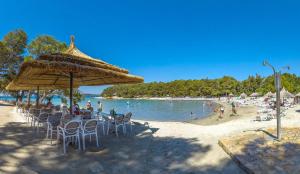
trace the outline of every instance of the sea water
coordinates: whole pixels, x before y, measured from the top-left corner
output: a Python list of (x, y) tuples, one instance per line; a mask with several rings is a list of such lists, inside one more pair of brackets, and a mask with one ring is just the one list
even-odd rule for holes
[[(95, 111), (97, 108), (97, 102), (100, 101), (103, 106), (103, 111), (108, 114), (110, 110), (113, 109), (118, 113), (123, 113), (132, 112), (134, 119), (142, 120), (157, 121), (184, 121), (206, 117), (213, 112), (215, 104), (213, 102), (204, 100), (158, 100), (136, 99), (104, 99), (96, 97), (85, 97), (85, 99), (79, 103), (80, 108), (85, 108), (87, 102), (90, 101)], [(58, 105), (62, 102), (59, 96), (54, 96), (52, 100), (52, 104)], [(16, 100), (11, 97), (5, 97), (1, 96), (0, 100)], [(31, 101), (35, 101), (35, 97), (31, 97)]]

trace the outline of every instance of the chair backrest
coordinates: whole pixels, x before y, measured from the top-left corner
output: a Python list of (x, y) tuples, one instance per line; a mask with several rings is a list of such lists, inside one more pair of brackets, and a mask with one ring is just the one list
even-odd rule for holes
[(60, 123), (62, 117), (61, 113), (56, 113), (53, 115), (54, 114), (49, 114), (48, 118), (48, 122), (54, 127), (58, 126)]
[(71, 120), (72, 119), (72, 115), (68, 114), (65, 114), (63, 117), (64, 120)]
[(48, 118), (48, 115), (50, 114), (46, 113), (40, 113), (38, 119), (39, 117), (38, 121), (39, 119), (39, 122), (46, 122)]
[(41, 109), (41, 113), (51, 113), (53, 111), (50, 109)]
[(62, 112), (64, 113), (68, 113), (69, 112), (67, 106), (63, 106), (61, 109)]
[(39, 117), (40, 113), (40, 109), (34, 109), (33, 112), (34, 117)]
[(97, 127), (98, 120), (96, 119), (93, 119), (86, 121), (83, 128), (84, 130), (85, 131), (89, 132), (96, 131)]
[(26, 111), (29, 111), (30, 107), (30, 105), (26, 105), (24, 107), (23, 105), (23, 109)]
[(55, 108), (56, 111), (60, 111), (61, 108), (60, 105), (56, 105)]
[(85, 111), (81, 114), (83, 114), (83, 117), (81, 118), (86, 119), (91, 119), (91, 112), (89, 111)]
[(124, 116), (123, 115), (119, 116), (117, 116), (119, 115), (115, 116), (115, 122), (116, 124), (120, 124), (123, 123), (124, 119)]
[(131, 118), (132, 114), (130, 111), (129, 113), (127, 113), (124, 117), (124, 122), (129, 122)]
[(114, 109), (113, 109), (111, 111), (110, 109), (110, 114), (113, 118), (116, 114), (116, 113)]
[(32, 114), (33, 114), (35, 109), (33, 108), (29, 108), (29, 113)]
[(62, 112), (57, 112), (52, 115), (55, 115), (56, 117), (60, 117), (61, 119), (62, 116)]
[(106, 116), (102, 116), (102, 120), (103, 119), (106, 121), (110, 121), (110, 118)]
[(72, 120), (72, 121), (67, 122), (64, 127), (65, 131), (66, 134), (71, 135), (77, 134), (81, 125), (81, 122), (76, 120)]

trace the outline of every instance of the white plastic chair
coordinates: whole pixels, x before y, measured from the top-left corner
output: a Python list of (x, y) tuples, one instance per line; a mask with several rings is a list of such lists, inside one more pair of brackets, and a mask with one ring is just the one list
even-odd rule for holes
[(101, 113), (97, 113), (96, 118), (98, 121), (98, 126), (100, 126), (101, 124), (102, 128), (103, 135), (105, 135), (105, 120), (101, 115)]
[(62, 113), (55, 113), (53, 116), (52, 114), (48, 116), (47, 123), (47, 131), (46, 138), (48, 139), (50, 133), (51, 145), (52, 143), (53, 132), (57, 133), (57, 128), (60, 124), (61, 119), (62, 117)]
[(64, 114), (66, 115), (62, 114), (62, 119), (60, 120), (65, 121), (67, 121), (72, 120), (73, 116), (69, 114)]
[(31, 114), (30, 111), (31, 109), (29, 107), (25, 107), (23, 111), (23, 114), (25, 118), (27, 123), (29, 124), (30, 122), (31, 117), (30, 114)]
[(63, 117), (68, 114), (69, 114), (68, 108), (65, 106), (64, 106), (61, 108), (62, 114)]
[(123, 129), (123, 134), (125, 134), (123, 124), (124, 116), (123, 115), (121, 116), (115, 116), (114, 123), (116, 136), (118, 137), (118, 127), (123, 127), (122, 131)]
[(29, 118), (31, 121), (31, 128), (32, 126), (35, 127), (35, 121), (38, 116), (39, 116), (40, 112), (40, 110), (38, 110), (40, 109), (30, 108), (29, 113)]
[(132, 120), (131, 122), (132, 113), (130, 112), (128, 113), (124, 116), (123, 123), (123, 129), (126, 134), (126, 125), (129, 125), (130, 126), (130, 130), (132, 134)]
[(96, 143), (97, 147), (99, 147), (98, 137), (97, 128), (98, 123), (98, 119), (91, 119), (85, 122), (81, 132), (83, 143), (83, 150), (87, 149), (86, 148), (85, 143), (85, 137), (88, 136), (90, 137), (90, 142), (91, 140), (91, 136), (94, 135), (95, 135)]
[(112, 119), (106, 116), (102, 117), (104, 120), (104, 125), (106, 121), (107, 125), (107, 126), (106, 135), (110, 134), (109, 133), (109, 131), (113, 121)]
[(48, 115), (50, 114), (43, 112), (45, 113), (40, 113), (38, 117), (35, 118), (34, 123), (35, 121), (34, 126), (36, 122), (38, 124), (36, 125), (37, 127), (37, 132), (39, 132), (40, 125), (42, 124), (43, 125), (47, 123)]
[(79, 149), (81, 148), (80, 143), (80, 133), (81, 121), (75, 120), (73, 120), (68, 122), (63, 126), (65, 127), (58, 126), (57, 129), (57, 139), (58, 141), (61, 135), (63, 139), (63, 149), (64, 155), (66, 152), (66, 144), (70, 143), (69, 142), (69, 141), (74, 142), (74, 137), (75, 139), (75, 143), (78, 143)]

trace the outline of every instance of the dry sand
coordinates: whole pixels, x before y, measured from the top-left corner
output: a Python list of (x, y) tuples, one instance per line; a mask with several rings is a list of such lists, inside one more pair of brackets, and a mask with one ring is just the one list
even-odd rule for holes
[[(44, 134), (38, 135), (32, 131), (32, 129), (22, 122), (22, 118), (13, 112), (13, 108), (6, 106), (0, 106), (0, 173), (91, 173), (148, 173), (152, 174), (169, 173), (221, 173), (226, 174), (243, 173), (224, 151), (218, 145), (218, 139), (222, 137), (243, 131), (248, 131), (270, 127), (275, 127), (276, 120), (260, 122), (253, 121), (256, 116), (237, 116), (236, 119), (215, 125), (199, 125), (187, 123), (175, 122), (162, 122), (148, 121), (149, 127), (144, 125), (144, 121), (139, 121), (134, 127), (134, 136), (121, 136), (117, 138), (113, 135), (100, 137), (101, 148), (97, 148), (92, 144), (88, 145), (87, 152), (80, 152), (71, 147), (68, 150), (68, 155), (62, 155), (61, 145), (57, 146), (50, 145), (49, 141), (44, 139)], [(282, 123), (285, 126), (300, 126), (300, 106), (297, 107), (289, 110), (287, 116), (283, 118)]]
[(239, 119), (245, 117), (252, 117), (256, 115), (257, 111), (257, 107), (255, 106), (241, 106), (236, 108), (237, 114), (233, 114), (231, 105), (227, 103), (218, 103), (221, 104), (224, 108), (224, 114), (222, 118), (220, 118), (220, 114), (219, 109), (218, 109), (209, 116), (202, 119), (198, 119), (189, 121), (187, 122), (200, 125), (214, 125), (227, 122), (232, 120)]

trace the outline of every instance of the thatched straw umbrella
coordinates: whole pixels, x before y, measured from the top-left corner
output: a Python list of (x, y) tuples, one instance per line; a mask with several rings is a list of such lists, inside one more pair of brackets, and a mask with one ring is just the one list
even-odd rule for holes
[(275, 94), (274, 94), (270, 91), (263, 96), (266, 98), (270, 98), (275, 96)]
[(280, 91), (280, 97), (283, 98), (292, 98), (295, 96), (292, 94), (284, 88)]
[(234, 97), (234, 94), (230, 93), (229, 96), (230, 97)]
[(85, 86), (107, 85), (110, 84), (126, 84), (143, 82), (143, 78), (141, 77), (130, 75), (127, 70), (118, 67), (107, 63), (101, 60), (93, 58), (83, 53), (78, 49), (76, 47), (74, 43), (74, 37), (71, 37), (71, 42), (69, 48), (65, 52), (46, 55), (42, 55), (35, 60), (23, 63), (17, 76), (6, 88), (8, 90), (24, 90), (41, 89), (45, 90), (52, 89), (65, 89), (70, 88), (70, 102), (71, 114), (72, 112), (72, 92), (74, 87)]
[(251, 94), (250, 97), (258, 97), (259, 95), (260, 94), (255, 92)]
[(241, 98), (245, 99), (247, 96), (247, 94), (243, 93), (240, 95), (240, 99)]

